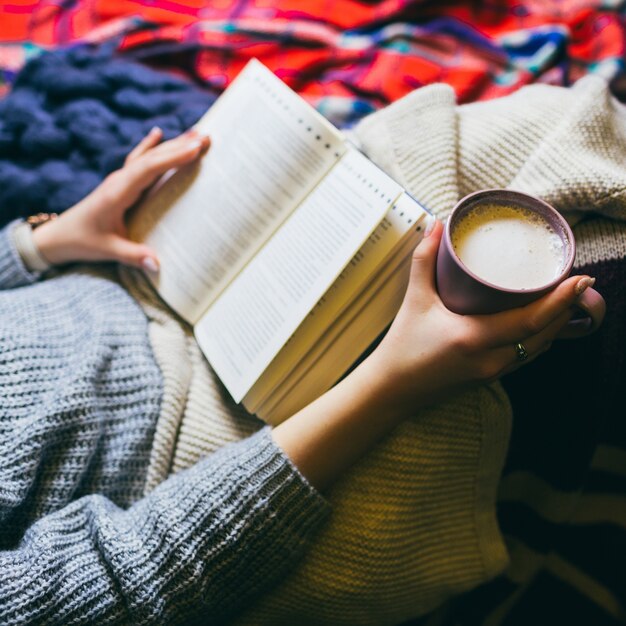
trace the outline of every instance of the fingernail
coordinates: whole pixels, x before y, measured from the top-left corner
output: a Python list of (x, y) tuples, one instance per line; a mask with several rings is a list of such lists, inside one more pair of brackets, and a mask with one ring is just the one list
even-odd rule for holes
[(159, 272), (159, 265), (155, 259), (151, 257), (144, 257), (142, 260), (142, 265), (144, 269), (150, 272)]
[(153, 134), (161, 133), (161, 128), (158, 126), (153, 126), (149, 132), (150, 135), (155, 135)]
[(581, 295), (587, 288), (591, 287), (596, 283), (596, 278), (584, 277), (579, 280), (574, 289), (576, 295)]
[(436, 219), (433, 218), (428, 221), (423, 234), (424, 238), (428, 237), (432, 232), (436, 223)]
[(191, 141), (188, 145), (189, 148), (194, 150), (198, 149), (202, 146), (202, 142), (198, 140), (193, 140), (195, 141)]

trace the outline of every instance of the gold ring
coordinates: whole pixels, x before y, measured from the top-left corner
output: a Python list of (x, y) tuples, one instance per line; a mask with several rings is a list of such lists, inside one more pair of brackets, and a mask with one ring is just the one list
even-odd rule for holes
[(516, 343), (515, 348), (516, 353), (518, 361), (525, 361), (528, 357), (528, 353), (522, 343)]

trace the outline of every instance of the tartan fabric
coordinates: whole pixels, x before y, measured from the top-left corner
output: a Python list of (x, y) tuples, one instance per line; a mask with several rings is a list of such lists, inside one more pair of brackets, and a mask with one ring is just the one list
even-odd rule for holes
[(117, 37), (120, 51), (153, 65), (184, 73), (218, 93), (223, 90), (249, 59), (255, 55), (335, 123), (346, 126), (420, 86), (439, 81), (453, 85), (460, 103), (502, 96), (534, 81), (568, 86), (585, 73), (598, 73), (612, 80), (616, 95), (626, 97), (625, 61), (626, 13), (625, 3), (573, 0), (432, 3), (416, 0), (218, 0), (209, 3), (198, 0), (77, 0), (61, 3), (55, 0), (10, 0), (0, 6), (0, 90), (7, 91), (14, 76), (25, 61), (43, 49), (87, 41), (98, 42)]

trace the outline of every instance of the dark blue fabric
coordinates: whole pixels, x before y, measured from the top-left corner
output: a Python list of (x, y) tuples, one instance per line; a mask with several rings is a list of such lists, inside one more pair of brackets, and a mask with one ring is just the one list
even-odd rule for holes
[(193, 125), (214, 101), (216, 96), (181, 78), (115, 56), (113, 44), (99, 47), (81, 46), (52, 51), (33, 59), (21, 71), (7, 97), (0, 101), (0, 226), (17, 217), (41, 211), (61, 212), (89, 193), (107, 174), (121, 166), (127, 153), (156, 124), (163, 129), (165, 138), (171, 138)]

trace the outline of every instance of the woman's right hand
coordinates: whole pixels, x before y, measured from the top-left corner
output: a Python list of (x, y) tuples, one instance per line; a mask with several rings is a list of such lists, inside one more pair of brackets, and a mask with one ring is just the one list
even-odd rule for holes
[[(574, 303), (580, 294), (594, 282), (588, 276), (572, 276), (547, 295), (526, 306), (491, 315), (459, 315), (447, 310), (438, 296), (435, 284), (435, 268), (437, 252), (443, 229), (440, 222), (436, 222), (432, 230), (417, 247), (413, 255), (410, 279), (403, 303), (391, 327), (381, 343), (368, 359), (368, 367), (373, 368), (384, 378), (384, 387), (392, 407), (412, 415), (418, 407), (445, 399), (448, 395), (478, 383), (492, 381), (531, 361), (549, 348), (552, 342), (571, 318)], [(518, 343), (522, 343), (528, 354), (528, 360), (519, 360), (516, 349)]]
[(103, 182), (77, 204), (63, 212), (58, 219), (47, 222), (33, 232), (33, 239), (42, 256), (53, 266), (78, 261), (115, 261), (153, 271), (158, 271), (158, 257), (147, 245), (129, 240), (126, 222), (126, 213), (140, 198), (145, 191), (170, 169), (181, 167), (198, 159), (209, 149), (210, 141), (208, 137), (200, 135), (193, 129), (173, 139), (161, 142), (162, 132), (156, 127), (129, 153), (123, 167), (107, 176)]
[[(401, 421), (416, 414), (425, 406), (448, 399), (450, 395), (473, 385), (494, 380), (530, 361), (546, 350), (572, 315), (572, 306), (582, 291), (593, 282), (589, 277), (573, 276), (541, 299), (524, 307), (490, 315), (463, 316), (450, 312), (439, 299), (435, 284), (435, 262), (442, 231), (441, 223), (436, 222), (431, 232), (414, 251), (409, 283), (403, 303), (387, 334), (374, 351), (347, 376), (323, 395), (275, 428), (273, 437), (304, 475), (319, 489), (326, 489), (353, 463), (369, 451)], [(516, 348), (522, 342), (529, 354), (528, 361), (518, 360)]]

